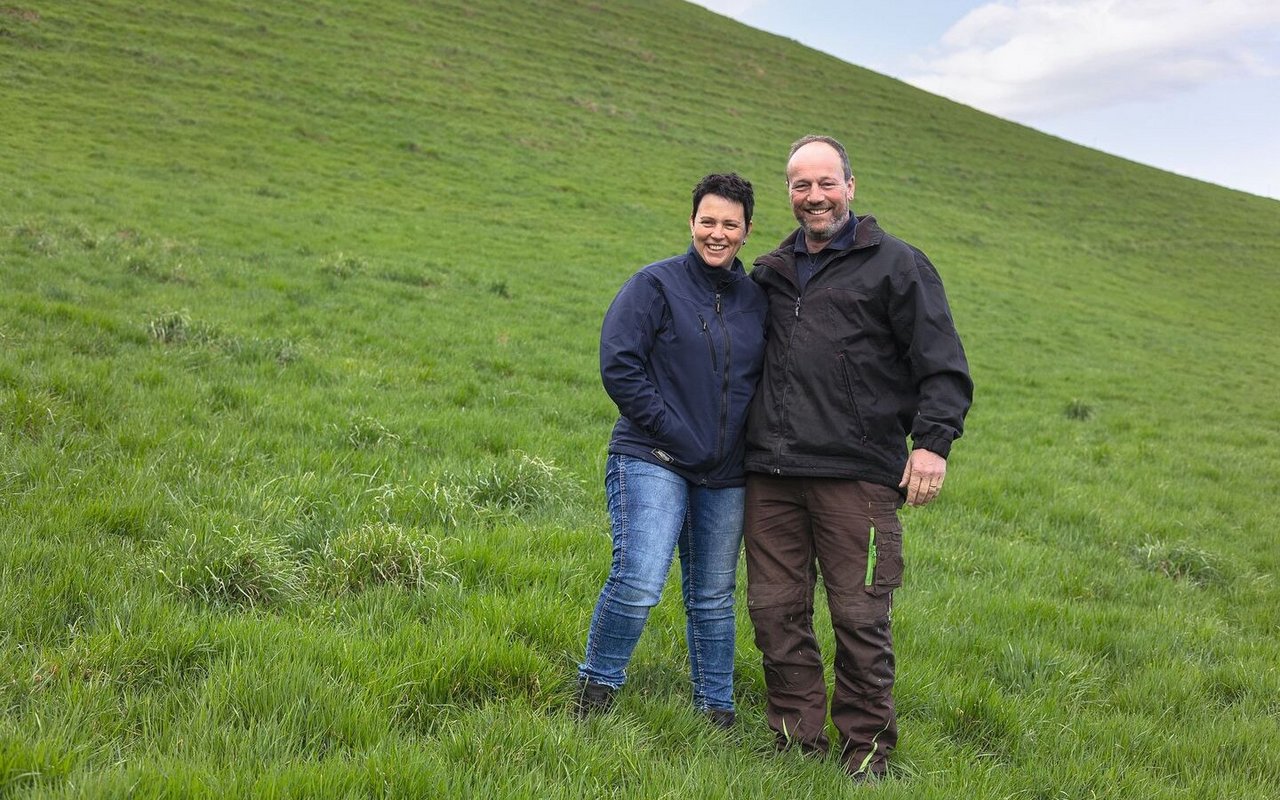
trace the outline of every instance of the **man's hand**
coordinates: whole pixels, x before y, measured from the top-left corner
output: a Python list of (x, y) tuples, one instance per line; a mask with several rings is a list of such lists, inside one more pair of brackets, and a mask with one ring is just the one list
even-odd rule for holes
[(916, 449), (911, 452), (904, 470), (899, 487), (907, 489), (906, 504), (913, 506), (922, 506), (936, 498), (945, 477), (946, 469), (946, 459), (930, 451), (923, 449)]

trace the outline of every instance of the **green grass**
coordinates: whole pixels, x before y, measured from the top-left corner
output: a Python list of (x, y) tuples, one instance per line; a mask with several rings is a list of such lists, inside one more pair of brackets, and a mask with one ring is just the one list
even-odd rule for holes
[(905, 514), (908, 578), (895, 606), (902, 741), (884, 797), (1274, 797), (1280, 794), (1280, 551), (1274, 546), (1280, 451), (1280, 204), (1159, 172), (1002, 122), (681, 3), (310, 2), (257, 9), (225, 2), (105, 3), (0, 7), (0, 752), (0, 797), (724, 797), (857, 795), (831, 763), (768, 755), (762, 680), (745, 613), (739, 613), (739, 726), (726, 736), (689, 710), (682, 614), (672, 590), (655, 611), (615, 714), (579, 726), (562, 713), (609, 552), (601, 486), (604, 448), (616, 412), (598, 385), (595, 339), (606, 304), (633, 269), (685, 247), (688, 190), (706, 171), (736, 169), (758, 186), (757, 227), (744, 256), (760, 254), (792, 228), (780, 175), (788, 143), (817, 129), (849, 144), (858, 178), (857, 208), (927, 251), (942, 271), (973, 367), (978, 397), (940, 502)]

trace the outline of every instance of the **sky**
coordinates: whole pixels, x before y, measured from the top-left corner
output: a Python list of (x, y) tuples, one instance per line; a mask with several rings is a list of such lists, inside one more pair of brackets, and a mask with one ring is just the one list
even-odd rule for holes
[(1089, 147), (1172, 172), (1259, 195), (1280, 199), (1280, 0), (829, 0), (692, 0), (713, 11), (989, 113)]

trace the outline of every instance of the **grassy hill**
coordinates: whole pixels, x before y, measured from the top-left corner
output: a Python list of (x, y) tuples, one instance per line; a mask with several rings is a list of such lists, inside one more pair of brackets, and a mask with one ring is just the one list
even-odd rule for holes
[(0, 797), (734, 797), (854, 795), (833, 764), (769, 755), (758, 657), (742, 610), (738, 654), (740, 725), (726, 736), (688, 710), (681, 609), (670, 593), (651, 620), (616, 714), (578, 726), (562, 710), (609, 553), (601, 485), (604, 448), (615, 411), (598, 385), (595, 338), (607, 301), (635, 268), (686, 247), (689, 188), (706, 172), (736, 169), (760, 194), (748, 261), (792, 229), (781, 175), (788, 143), (807, 131), (831, 132), (849, 145), (858, 179), (857, 209), (924, 249), (941, 269), (973, 366), (978, 398), (939, 503), (906, 513), (909, 577), (895, 608), (902, 743), (884, 797), (1274, 797), (1280, 795), (1280, 551), (1275, 544), (1280, 438), (1280, 203), (1165, 174), (1017, 127), (680, 2), (470, 2), (140, 3), (108, 1), (0, 6)]

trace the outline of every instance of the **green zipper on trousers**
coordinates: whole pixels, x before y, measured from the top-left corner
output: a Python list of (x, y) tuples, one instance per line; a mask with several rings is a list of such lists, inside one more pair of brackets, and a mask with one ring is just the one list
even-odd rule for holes
[(867, 563), (864, 585), (868, 587), (873, 585), (875, 570), (877, 559), (877, 550), (875, 540), (875, 529), (873, 524), (869, 531)]

